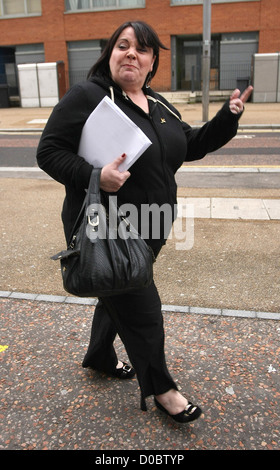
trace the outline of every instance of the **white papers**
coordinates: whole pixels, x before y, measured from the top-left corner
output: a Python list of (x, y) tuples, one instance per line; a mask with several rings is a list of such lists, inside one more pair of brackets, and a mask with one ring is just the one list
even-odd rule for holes
[(80, 141), (78, 153), (96, 168), (101, 168), (115, 159), (125, 153), (127, 156), (124, 162), (119, 167), (120, 172), (128, 169), (142, 154), (151, 144), (151, 142), (137, 125), (134, 124), (116, 104), (106, 96), (98, 105), (88, 118), (83, 128)]

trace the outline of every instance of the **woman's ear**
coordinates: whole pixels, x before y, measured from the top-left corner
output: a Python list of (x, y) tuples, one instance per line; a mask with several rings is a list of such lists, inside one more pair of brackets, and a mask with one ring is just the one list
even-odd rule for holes
[(153, 59), (152, 64), (151, 62), (150, 72), (152, 72), (154, 63), (156, 59), (156, 56), (154, 56)]

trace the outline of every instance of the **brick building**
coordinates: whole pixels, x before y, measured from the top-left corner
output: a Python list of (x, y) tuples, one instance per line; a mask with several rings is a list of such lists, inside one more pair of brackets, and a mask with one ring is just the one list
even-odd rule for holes
[[(15, 94), (17, 87), (17, 64), (43, 62), (64, 62), (66, 88), (85, 78), (87, 71), (99, 56), (109, 36), (124, 21), (136, 19), (144, 20), (155, 28), (162, 41), (170, 50), (161, 52), (160, 67), (152, 85), (157, 91), (176, 90), (201, 90), (201, 68), (203, 21), (203, 0), (0, 0), (0, 84), (8, 83), (11, 94)], [(249, 77), (252, 54), (276, 52), (280, 51), (280, 0), (212, 0), (211, 43), (211, 75), (210, 89), (227, 90), (235, 88), (237, 79)]]

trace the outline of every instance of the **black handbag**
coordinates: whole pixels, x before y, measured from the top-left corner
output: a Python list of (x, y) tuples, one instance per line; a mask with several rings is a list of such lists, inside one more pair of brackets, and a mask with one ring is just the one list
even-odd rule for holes
[(81, 297), (102, 297), (122, 294), (137, 289), (149, 286), (153, 278), (153, 263), (155, 259), (152, 250), (141, 237), (128, 220), (120, 211), (115, 202), (115, 198), (110, 197), (100, 189), (100, 179), (101, 169), (93, 169), (89, 185), (82, 209), (77, 219), (72, 232), (71, 242), (66, 250), (59, 253), (51, 258), (60, 261), (64, 289), (71, 294)]

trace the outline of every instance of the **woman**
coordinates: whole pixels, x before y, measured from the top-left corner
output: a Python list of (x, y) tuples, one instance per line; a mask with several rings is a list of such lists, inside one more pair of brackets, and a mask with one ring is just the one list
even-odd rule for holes
[[(158, 68), (160, 48), (166, 49), (150, 26), (142, 22), (126, 22), (118, 28), (109, 41), (101, 57), (92, 68), (86, 82), (73, 87), (54, 109), (43, 133), (38, 149), (37, 157), (39, 166), (55, 179), (65, 185), (66, 193), (62, 214), (65, 234), (68, 243), (72, 227), (81, 207), (93, 167), (77, 154), (82, 128), (89, 115), (106, 94), (139, 126), (153, 143), (128, 171), (120, 172), (118, 168), (126, 155), (119, 156), (114, 162), (102, 167), (100, 184), (103, 191), (117, 195), (119, 205), (127, 203), (134, 204), (140, 214), (142, 204), (169, 204), (172, 208), (176, 202), (176, 185), (174, 175), (183, 162), (199, 159), (228, 142), (237, 132), (239, 118), (243, 110), (243, 104), (250, 94), (251, 88), (247, 89), (239, 99), (239, 91), (235, 90), (230, 99), (210, 122), (205, 124), (200, 130), (194, 130), (181, 120), (179, 112), (162, 97), (150, 89), (149, 85)], [(131, 378), (136, 372), (141, 392), (141, 409), (146, 410), (145, 398), (153, 394), (156, 406), (178, 422), (188, 422), (200, 417), (201, 409), (190, 402), (180, 393), (167, 368), (164, 351), (164, 332), (160, 298), (153, 282), (149, 287), (129, 294), (100, 299), (95, 309), (89, 346), (83, 362), (83, 367), (90, 367), (120, 378)], [(133, 368), (118, 360), (113, 345), (117, 332), (123, 341)], [(155, 239), (150, 232), (145, 238), (157, 256), (167, 236), (162, 235)]]

